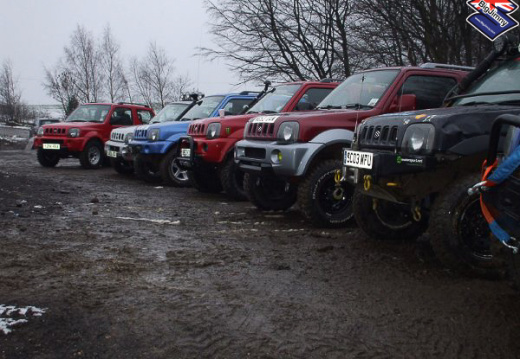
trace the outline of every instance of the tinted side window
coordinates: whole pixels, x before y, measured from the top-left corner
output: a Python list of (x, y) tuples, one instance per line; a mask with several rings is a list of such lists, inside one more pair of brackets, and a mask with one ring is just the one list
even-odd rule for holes
[(118, 125), (122, 125), (126, 126), (129, 125), (133, 125), (132, 116), (132, 110), (127, 108), (116, 108), (112, 114), (112, 118), (111, 123), (114, 123)]
[(408, 78), (403, 85), (398, 94), (414, 94), (417, 98), (417, 109), (437, 108), (441, 106), (444, 98), (448, 91), (458, 82), (453, 78), (445, 77), (423, 76), (414, 75)]
[(151, 112), (144, 110), (137, 110), (137, 114), (138, 118), (142, 123), (147, 124), (149, 123), (152, 118), (153, 117)]
[(253, 101), (250, 99), (232, 99), (224, 106), (225, 114), (228, 115), (236, 115), (240, 114), (245, 110), (244, 106), (248, 105)]
[(321, 88), (309, 88), (299, 101), (294, 110), (299, 111), (311, 110), (315, 108), (333, 89)]

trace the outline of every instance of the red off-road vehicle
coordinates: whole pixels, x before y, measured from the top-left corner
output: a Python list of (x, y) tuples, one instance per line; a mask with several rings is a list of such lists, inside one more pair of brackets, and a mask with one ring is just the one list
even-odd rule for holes
[(81, 166), (85, 168), (99, 168), (104, 162), (104, 143), (109, 140), (111, 131), (115, 128), (126, 126), (138, 125), (149, 121), (154, 115), (154, 111), (148, 106), (123, 103), (114, 104), (98, 103), (82, 104), (63, 122), (41, 126), (33, 143), (33, 149), (37, 149), (37, 157), (40, 164), (45, 167), (55, 167), (61, 158), (74, 157), (79, 158)]
[(243, 187), (243, 174), (233, 160), (233, 155), (235, 143), (243, 138), (244, 127), (248, 120), (263, 114), (271, 114), (281, 112), (302, 111), (314, 109), (339, 83), (328, 80), (318, 81), (284, 83), (269, 89), (267, 81), (263, 97), (243, 115), (204, 119), (193, 122), (188, 128), (188, 136), (183, 139), (181, 143), (178, 160), (181, 167), (189, 170), (189, 176), (193, 186), (202, 192), (219, 192), (223, 189), (230, 196), (235, 199), (246, 199)]

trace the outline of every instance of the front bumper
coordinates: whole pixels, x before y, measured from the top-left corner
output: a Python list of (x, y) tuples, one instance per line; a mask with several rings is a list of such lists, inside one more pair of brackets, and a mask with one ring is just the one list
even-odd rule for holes
[(105, 148), (104, 148), (106, 156), (110, 158), (122, 159), (128, 162), (133, 162), (133, 156), (128, 145), (123, 142), (118, 142), (110, 140), (105, 143)]
[(344, 177), (349, 182), (356, 184), (366, 175), (370, 175), (374, 179), (388, 178), (397, 176), (429, 171), (435, 169), (436, 165), (436, 159), (432, 156), (425, 156), (403, 155), (389, 152), (359, 151), (360, 152), (367, 152), (373, 154), (373, 160), (371, 169), (353, 167), (346, 164), (346, 151), (351, 149), (344, 149), (343, 160), (343, 169)]
[(78, 138), (73, 138), (61, 136), (47, 136), (43, 137), (35, 137), (32, 149), (37, 149), (42, 147), (44, 143), (55, 144), (61, 145), (59, 150), (60, 156), (65, 157), (71, 155), (76, 155), (83, 150), (84, 143), (84, 139), (80, 137)]
[[(184, 169), (193, 169), (197, 167), (208, 166), (215, 166), (223, 162), (226, 157), (226, 150), (230, 145), (229, 140), (225, 140), (221, 138), (209, 140), (205, 138), (194, 138), (190, 136), (184, 136), (186, 137), (181, 137), (179, 143), (184, 144), (188, 142), (189, 146), (183, 145), (179, 146), (177, 157), (179, 166)], [(189, 149), (189, 156), (183, 155), (182, 148)]]
[(324, 144), (310, 142), (302, 143), (282, 144), (276, 141), (270, 142), (242, 140), (235, 145), (235, 161), (243, 171), (249, 172), (271, 174), (278, 176), (289, 177), (300, 176), (304, 174), (307, 164)]
[(140, 154), (151, 155), (162, 155), (166, 153), (168, 148), (169, 148), (171, 143), (167, 141), (157, 141), (153, 142), (144, 140), (132, 140), (129, 144), (130, 151), (132, 155)]

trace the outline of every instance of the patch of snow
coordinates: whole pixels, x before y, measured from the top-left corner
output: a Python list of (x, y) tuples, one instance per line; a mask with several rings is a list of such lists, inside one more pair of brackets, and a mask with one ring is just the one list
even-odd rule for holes
[(148, 222), (152, 223), (163, 224), (176, 225), (180, 225), (180, 220), (175, 221), (156, 219), (137, 218), (125, 217), (116, 217), (114, 218), (122, 220), (139, 221)]
[[(24, 324), (28, 322), (28, 317), (40, 317), (45, 313), (46, 309), (43, 309), (32, 306), (21, 307), (19, 308), (15, 306), (10, 305), (6, 305), (0, 304), (0, 332), (2, 332), (6, 335), (12, 332), (12, 328), (18, 325)], [(26, 318), (13, 318), (13, 316), (22, 316)]]

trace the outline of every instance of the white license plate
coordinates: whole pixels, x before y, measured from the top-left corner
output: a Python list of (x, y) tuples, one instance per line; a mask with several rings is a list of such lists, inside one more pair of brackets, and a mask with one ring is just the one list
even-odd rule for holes
[(108, 157), (117, 158), (117, 156), (118, 152), (114, 151), (108, 151), (107, 154)]
[(344, 159), (343, 164), (346, 166), (360, 168), (368, 169), (372, 169), (373, 161), (373, 153), (347, 150), (344, 150)]
[(60, 144), (48, 143), (43, 143), (42, 147), (44, 148), (42, 149), (53, 150), (60, 150)]
[(191, 150), (188, 148), (181, 148), (181, 157), (190, 157), (191, 153)]

